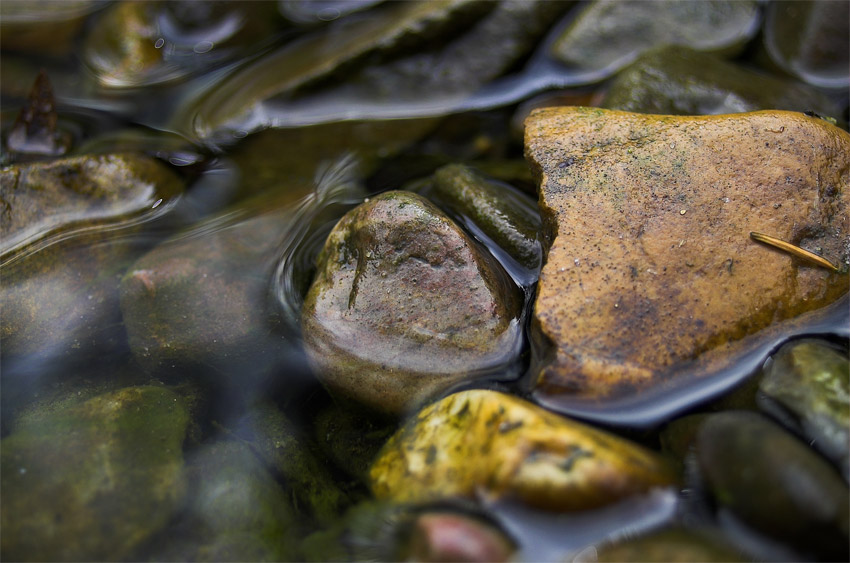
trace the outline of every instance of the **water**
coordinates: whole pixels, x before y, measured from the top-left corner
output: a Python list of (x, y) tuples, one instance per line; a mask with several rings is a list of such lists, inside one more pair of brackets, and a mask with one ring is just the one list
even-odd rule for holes
[[(110, 6), (95, 3), (83, 10), (79, 31), (60, 54), (3, 47), (1, 131), (5, 139), (38, 68), (45, 68), (55, 88), (60, 129), (71, 136), (74, 155), (127, 151), (147, 154), (166, 164), (187, 187), (178, 197), (152, 200), (147, 211), (115, 223), (82, 224), (21, 239), (4, 239), (0, 263), (5, 289), (12, 291), (34, 257), (65, 253), (40, 290), (46, 308), (54, 295), (68, 296), (46, 323), (59, 330), (37, 351), (4, 334), (2, 357), (2, 436), (10, 436), (17, 418), (36, 406), (76, 394), (82, 397), (131, 385), (155, 383), (204, 390), (192, 413), (200, 419), (183, 448), (195, 454), (242, 425), (253, 404), (269, 400), (293, 421), (298, 439), (321, 445), (314, 427), (319, 411), (347, 408), (345, 401), (329, 395), (316, 380), (301, 349), (300, 311), (324, 240), (341, 215), (380, 190), (404, 188), (430, 194), (422, 179), (443, 164), (461, 159), (477, 164), (522, 159), (522, 147), (510, 120), (536, 103), (535, 95), (561, 89), (564, 96), (599, 96), (607, 86), (604, 80), (635, 53), (600, 70), (569, 68), (549, 56), (552, 43), (575, 18), (576, 8), (553, 20), (532, 48), (496, 76), (473, 88), (435, 92), (411, 89), (378, 99), (370, 88), (350, 84), (332, 72), (324, 85), (294, 96), (287, 92), (259, 100), (236, 118), (216, 115), (228, 103), (241, 104), (250, 83), (231, 82), (236, 69), (265, 64), (297, 40), (324, 29), (324, 22), (347, 18), (367, 18), (375, 1), (287, 3), (290, 20), (258, 40), (240, 43), (234, 39), (251, 20), (249, 8), (235, 8), (206, 21), (201, 13), (179, 16), (171, 7), (156, 16), (162, 37), (152, 38), (155, 49), (170, 48), (167, 65), (139, 82), (99, 77), (86, 37), (103, 32), (97, 21)], [(473, 387), (488, 387), (524, 396), (546, 408), (628, 436), (651, 447), (657, 447), (657, 428), (682, 414), (699, 411), (754, 376), (772, 352), (791, 339), (817, 335), (845, 347), (850, 334), (847, 296), (829, 307), (768, 330), (746, 355), (721, 371), (665, 384), (650, 392), (600, 404), (565, 396), (551, 396), (534, 389), (534, 379), (548, 351), (532, 334), (532, 312), (539, 271), (520, 264), (494, 242), (472, 218), (444, 208), (503, 267), (523, 298), (522, 312), (514, 322), (524, 331), (507, 363), (481, 370), (474, 378), (447, 389), (445, 394)], [(221, 246), (243, 249), (250, 263), (234, 260), (210, 261), (247, 288), (243, 294), (211, 293), (212, 310), (245, 298), (252, 323), (236, 346), (222, 335), (211, 342), (209, 358), (190, 357), (183, 363), (167, 353), (151, 358), (131, 351), (133, 332), (119, 314), (118, 284), (129, 274), (146, 283), (145, 274), (132, 269), (140, 258), (166, 241), (204, 258), (216, 257)], [(561, 515), (533, 511), (508, 499), (477, 498), (476, 507), (521, 545), (518, 558), (531, 561), (591, 560), (598, 544), (689, 520), (680, 492), (668, 488), (594, 511)], [(311, 145), (310, 126), (358, 120), (392, 122), (411, 118), (410, 130), (392, 132), (363, 148), (359, 132), (333, 133)], [(326, 450), (320, 456), (335, 483), (351, 495), (351, 504), (369, 494), (351, 469)], [(398, 423), (360, 413), (349, 422), (367, 447)], [(292, 142), (266, 146), (259, 154), (239, 154), (267, 126), (292, 131)], [(791, 554), (748, 536), (739, 542), (752, 552)], [(297, 527), (304, 535), (332, 527), (313, 513)], [(500, 123), (495, 133), (452, 128), (452, 123)], [(508, 185), (517, 204), (534, 209), (534, 198)], [(123, 556), (133, 559), (156, 553), (154, 540)], [(273, 165), (287, 158), (304, 166), (284, 176)], [(197, 288), (206, 288), (217, 272), (198, 267)], [(3, 146), (2, 165), (27, 161)], [(187, 524), (178, 517), (155, 540)], [(19, 304), (15, 293), (3, 305), (6, 316)], [(311, 152), (314, 144), (343, 145), (342, 149)], [(846, 106), (847, 92), (828, 92)], [(93, 280), (90, 286), (76, 286), (75, 277)], [(202, 301), (207, 289), (185, 294)], [(250, 7), (262, 10), (277, 6), (270, 2)], [(176, 347), (181, 331), (175, 330), (170, 343)], [(199, 314), (192, 329), (205, 323), (203, 315)], [(220, 50), (215, 46), (233, 40), (235, 44)], [(406, 170), (404, 162), (421, 163)], [(174, 311), (186, 305), (175, 300)]]

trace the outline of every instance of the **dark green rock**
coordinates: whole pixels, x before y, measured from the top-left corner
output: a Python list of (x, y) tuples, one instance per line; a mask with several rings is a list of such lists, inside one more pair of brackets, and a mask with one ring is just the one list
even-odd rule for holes
[(811, 111), (835, 118), (840, 117), (840, 110), (832, 100), (817, 90), (800, 83), (778, 78), (725, 61), (715, 55), (679, 46), (659, 48), (645, 54), (614, 78), (605, 97), (602, 107), (634, 112), (673, 115), (690, 115), (719, 114), (754, 111), (764, 109), (779, 109), (795, 111)]
[(0, 3), (0, 46), (4, 52), (17, 51), (32, 55), (37, 53), (52, 56), (65, 56), (75, 38), (83, 27), (86, 16), (98, 8), (98, 3), (94, 0), (66, 0), (59, 2), (48, 0), (29, 0), (18, 2), (7, 1)]
[(540, 243), (541, 221), (534, 202), (507, 186), (486, 178), (472, 169), (462, 165), (450, 165), (437, 170), (434, 175), (433, 194), (437, 201), (445, 204), (454, 212), (470, 219), (489, 237), (523, 266), (531, 270), (538, 270), (541, 264), (542, 252)]
[(515, 359), (518, 352), (520, 301), (516, 287), (495, 259), (478, 245), (434, 205), (414, 193), (394, 191), (370, 199), (345, 215), (329, 235), (318, 259), (318, 272), (304, 302), (301, 321), (305, 349), (316, 372), (329, 389), (385, 413), (400, 413), (454, 385)]
[(701, 425), (705, 420), (708, 415), (704, 414), (693, 414), (676, 419), (668, 423), (662, 430), (659, 435), (662, 449), (676, 459), (682, 459), (691, 452), (694, 445), (697, 433)]
[(597, 561), (602, 562), (680, 562), (684, 563), (696, 561), (707, 562), (736, 562), (749, 560), (716, 533), (682, 528), (668, 528), (635, 538), (627, 539), (597, 548)]
[(178, 524), (157, 539), (144, 551), (146, 558), (156, 561), (278, 561), (295, 559), (297, 519), (289, 497), (247, 445), (234, 441), (219, 441), (201, 446), (187, 458), (187, 479), (190, 485), (185, 506)]
[(781, 541), (795, 546), (804, 552), (824, 558), (847, 559), (848, 553), (850, 511), (848, 486), (830, 464), (800, 441), (757, 413), (729, 411), (712, 415), (703, 423), (697, 434), (696, 451), (698, 462), (707, 485), (719, 506), (727, 508), (752, 527)]
[(573, 67), (598, 72), (598, 79), (604, 78), (628, 64), (642, 53), (652, 48), (667, 45), (687, 46), (704, 51), (731, 53), (738, 51), (758, 30), (759, 14), (757, 2), (717, 0), (695, 2), (676, 0), (658, 0), (651, 2), (635, 0), (598, 0), (584, 6), (573, 22), (553, 44), (552, 53), (555, 58)]
[(244, 440), (272, 471), (280, 477), (300, 510), (320, 522), (328, 523), (336, 519), (349, 501), (337, 484), (326, 466), (322, 464), (314, 451), (308, 437), (279, 409), (272, 403), (265, 402), (253, 406), (239, 422), (235, 432), (240, 439)]
[(790, 412), (799, 423), (804, 434), (818, 450), (839, 463), (846, 480), (850, 471), (849, 451), (850, 447), (850, 363), (846, 352), (817, 341), (794, 341), (782, 347), (766, 366), (760, 385), (761, 391)]
[(14, 432), (0, 442), (2, 453), (2, 559), (7, 560), (112, 560), (126, 558), (135, 548), (168, 523), (180, 503), (184, 489), (182, 444), (188, 421), (188, 413), (180, 397), (167, 389), (147, 386), (127, 388), (39, 414), (34, 412), (18, 423)]
[(843, 1), (817, 0), (771, 2), (766, 7), (763, 37), (764, 46), (768, 56), (775, 65), (785, 72), (815, 86), (846, 91), (850, 82), (850, 29), (847, 24), (850, 19), (850, 4)]

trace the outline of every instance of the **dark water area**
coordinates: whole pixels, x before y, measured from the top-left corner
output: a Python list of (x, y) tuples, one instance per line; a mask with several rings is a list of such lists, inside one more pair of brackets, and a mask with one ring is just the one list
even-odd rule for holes
[[(840, 497), (847, 490), (847, 454), (824, 449), (802, 415), (757, 390), (774, 355), (789, 342), (815, 341), (847, 358), (850, 329), (849, 297), (761, 330), (746, 351), (720, 369), (668, 380), (647, 391), (602, 402), (540, 388), (537, 377), (555, 352), (534, 327), (537, 283), (546, 260), (536, 178), (524, 160), (523, 119), (537, 106), (600, 104), (650, 48), (645, 36), (662, 34), (645, 21), (637, 32), (621, 21), (586, 14), (595, 2), (405, 2), (308, 0), (272, 2), (6, 2), (0, 3), (0, 116), (3, 236), (0, 263), (3, 323), (0, 344), (0, 422), (4, 560), (443, 560), (593, 561), (606, 559), (606, 549), (671, 531), (687, 534), (680, 561), (733, 555), (747, 559), (842, 558), (831, 542), (848, 538), (846, 520), (813, 517), (824, 502), (818, 489), (799, 511), (826, 529), (822, 543), (783, 538), (782, 524), (763, 523), (713, 489), (696, 457), (697, 430), (678, 451), (666, 432), (678, 421), (729, 410), (764, 411), (807, 445), (810, 454), (835, 474)], [(471, 367), (463, 378), (393, 414), (370, 408), (329, 384), (310, 353), (302, 313), (328, 236), (346, 213), (390, 190), (412, 192), (429, 200), (504, 276), (496, 295), (518, 295), (508, 328), (520, 335), (492, 356), (507, 359)], [(476, 388), (495, 391), (641, 446), (673, 469), (671, 482), (580, 509), (542, 510), (503, 483), (479, 482), (467, 493), (408, 503), (376, 497), (370, 469), (396, 431), (419, 416), (423, 406)], [(748, 72), (786, 81), (790, 95), (757, 100), (708, 76), (708, 86), (690, 83), (701, 103), (722, 113), (767, 109), (812, 110), (846, 129), (850, 91), (835, 59), (848, 35), (830, 25), (830, 2), (794, 5), (827, 39), (790, 31), (781, 2), (734, 2), (705, 18), (716, 27), (704, 38), (677, 40)], [(517, 256), (488, 222), (437, 190), (438, 174), (453, 164), (481, 174), (509, 222), (533, 217), (535, 262)], [(540, 483), (593, 453), (573, 445), (560, 461), (533, 440), (522, 447), (523, 463)], [(460, 516), (479, 552), (457, 554), (444, 514)], [(570, 47), (582, 60), (565, 61), (565, 36), (591, 18), (588, 44)], [(45, 125), (27, 128), (28, 145), (15, 145), (23, 110), (42, 114)], [(622, 25), (620, 53), (610, 54), (592, 38)], [(48, 77), (53, 93), (34, 102), (30, 89), (40, 72)], [(611, 556), (639, 561), (680, 555), (648, 550)], [(729, 552), (705, 552), (693, 534), (731, 547)], [(33, 178), (34, 204), (20, 195), (25, 166)], [(798, 51), (776, 47), (780, 31), (799, 41)], [(847, 385), (840, 373), (833, 401), (844, 405)], [(134, 207), (127, 203), (126, 185), (142, 193)], [(480, 461), (498, 468), (515, 454)], [(804, 58), (808, 48), (827, 54), (813, 62)], [(678, 550), (678, 537), (657, 543)]]

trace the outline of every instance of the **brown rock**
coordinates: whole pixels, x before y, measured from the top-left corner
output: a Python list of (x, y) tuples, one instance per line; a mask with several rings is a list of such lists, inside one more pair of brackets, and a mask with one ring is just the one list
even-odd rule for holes
[(521, 302), (516, 287), (495, 259), (477, 247), (473, 240), (429, 201), (413, 193), (397, 191), (380, 194), (347, 213), (332, 230), (319, 257), (318, 272), (305, 300), (301, 318), (306, 352), (317, 372), (328, 387), (383, 412), (397, 413), (478, 372), (500, 366), (516, 357), (521, 336), (518, 320)]
[(586, 108), (551, 108), (534, 111), (526, 122), (526, 154), (542, 179), (540, 200), (548, 258), (541, 274), (535, 308), (536, 327), (555, 345), (552, 361), (542, 369), (537, 383), (550, 393), (612, 396), (688, 373), (713, 373), (759, 344), (782, 322), (833, 303), (848, 291), (848, 277), (751, 240), (750, 231), (762, 232), (819, 253), (846, 269), (850, 247), (847, 212), (850, 135), (825, 121), (793, 112), (770, 111), (710, 117), (653, 116)]

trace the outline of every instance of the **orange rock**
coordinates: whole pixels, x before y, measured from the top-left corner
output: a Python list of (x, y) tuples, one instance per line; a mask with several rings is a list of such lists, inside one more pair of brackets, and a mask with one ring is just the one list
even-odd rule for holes
[(534, 318), (536, 328), (556, 349), (539, 374), (538, 388), (550, 393), (576, 393), (597, 398), (618, 396), (686, 374), (703, 374), (718, 371), (773, 335), (782, 322), (832, 304), (848, 291), (848, 275), (822, 268), (750, 239), (750, 231), (762, 232), (823, 255), (846, 272), (850, 247), (848, 215), (848, 174), (850, 170), (850, 135), (825, 121), (799, 113), (771, 111), (719, 116), (656, 116), (578, 107), (535, 110), (526, 121), (526, 156), (541, 179), (540, 203), (548, 256), (540, 278)]

